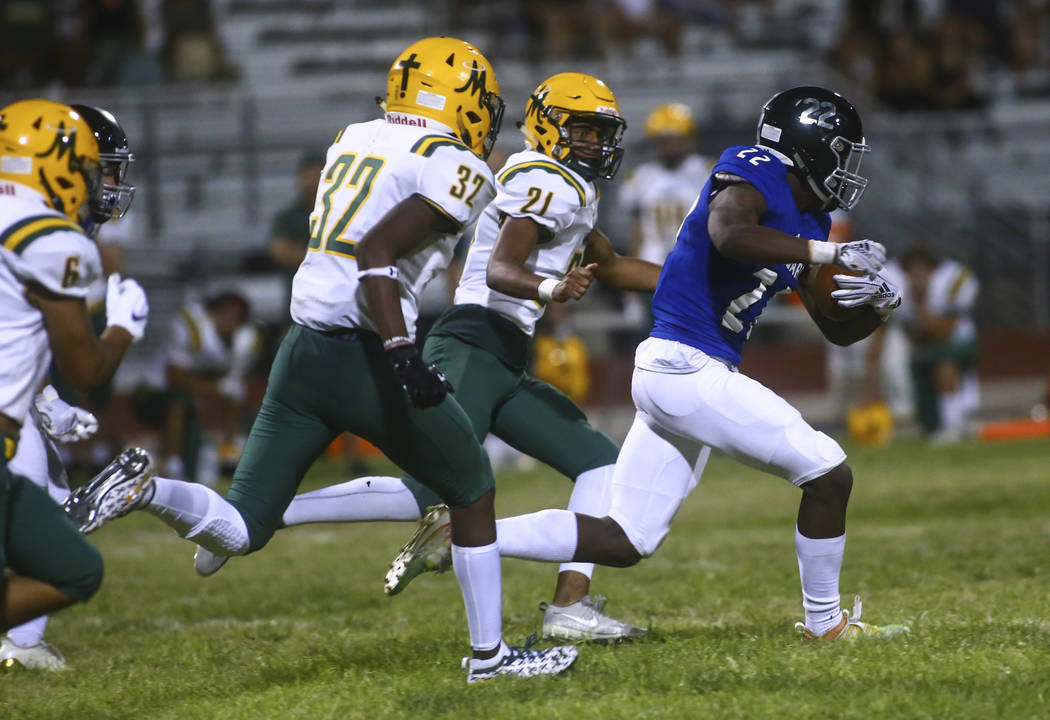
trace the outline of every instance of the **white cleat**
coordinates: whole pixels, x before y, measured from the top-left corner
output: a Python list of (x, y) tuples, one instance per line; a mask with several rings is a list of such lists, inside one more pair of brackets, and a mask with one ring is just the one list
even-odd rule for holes
[(533, 649), (526, 647), (514, 647), (506, 646), (504, 655), (496, 664), (486, 667), (478, 667), (482, 664), (473, 658), (463, 658), (462, 666), (468, 670), (467, 679), (468, 684), (480, 682), (502, 675), (525, 677), (534, 677), (542, 675), (554, 675), (562, 673), (574, 663), (578, 655), (578, 648), (571, 646), (560, 646), (547, 649)]
[(544, 611), (542, 626), (542, 637), (565, 639), (576, 641), (611, 641), (642, 638), (649, 633), (647, 629), (617, 620), (603, 613), (606, 598), (602, 596), (588, 596), (568, 606), (561, 606), (545, 603), (540, 603), (540, 609)]
[(138, 507), (152, 495), (154, 469), (149, 453), (140, 448), (131, 447), (125, 450), (88, 483), (71, 492), (63, 507), (67, 515), (81, 533), (86, 534), (93, 532), (109, 521), (127, 514)]
[(216, 554), (200, 546), (198, 546), (194, 556), (194, 568), (198, 575), (202, 577), (207, 577), (217, 572), (229, 560), (229, 556)]
[(36, 645), (25, 647), (14, 644), (6, 635), (0, 643), (0, 671), (21, 668), (35, 670), (60, 671), (66, 668), (65, 658), (57, 648), (43, 641)]
[(393, 560), (385, 578), (384, 590), (387, 595), (395, 595), (402, 591), (415, 577), (424, 572), (442, 573), (452, 568), (451, 547), (451, 530), (449, 510), (446, 505), (436, 505), (429, 508), (412, 537)]

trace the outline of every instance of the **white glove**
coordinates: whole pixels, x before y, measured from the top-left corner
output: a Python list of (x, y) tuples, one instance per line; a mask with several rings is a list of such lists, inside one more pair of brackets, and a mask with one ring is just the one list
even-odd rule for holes
[(132, 335), (134, 343), (141, 340), (145, 331), (149, 311), (149, 307), (146, 295), (141, 286), (133, 279), (122, 279), (118, 273), (114, 273), (109, 276), (106, 298), (107, 327), (116, 325), (128, 331)]
[(876, 312), (885, 319), (891, 313), (902, 303), (902, 295), (900, 289), (882, 274), (878, 274), (874, 277), (838, 274), (833, 277), (840, 289), (833, 291), (830, 296), (842, 307), (851, 308), (866, 304), (871, 305)]
[(81, 408), (69, 405), (58, 396), (57, 391), (49, 384), (34, 398), (34, 406), (39, 416), (41, 427), (47, 435), (59, 442), (80, 442), (90, 437), (98, 430), (98, 421), (92, 413)]
[(884, 246), (880, 243), (868, 240), (860, 240), (837, 245), (837, 255), (834, 264), (847, 269), (873, 276), (881, 270), (886, 260), (886, 254)]

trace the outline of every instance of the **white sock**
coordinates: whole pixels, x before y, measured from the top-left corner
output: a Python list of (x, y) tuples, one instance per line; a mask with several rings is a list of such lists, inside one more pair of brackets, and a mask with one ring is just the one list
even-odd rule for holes
[(49, 617), (48, 615), (44, 615), (35, 618), (21, 625), (9, 629), (6, 634), (13, 644), (24, 648), (36, 646), (41, 643)]
[(453, 566), (464, 600), (472, 649), (478, 651), (492, 650), (502, 643), (501, 577), (499, 548), (497, 542), (482, 546), (451, 546)]
[(222, 555), (238, 555), (247, 553), (249, 549), (249, 538), (245, 523), (237, 510), (213, 490), (200, 484), (156, 477), (154, 481), (154, 494), (143, 510), (159, 518), (175, 530), (182, 537), (192, 540), (209, 551)]
[(938, 408), (940, 424), (939, 430), (954, 433), (963, 432), (969, 406), (969, 399), (961, 389), (948, 393), (944, 393), (938, 396)]
[(567, 510), (548, 509), (529, 514), (496, 520), (497, 540), (501, 556), (550, 562), (570, 562), (575, 554), (577, 543), (577, 524), (575, 512)]
[(325, 522), (357, 522), (381, 520), (400, 521), (418, 520), (421, 516), (416, 499), (400, 478), (383, 476), (364, 477), (295, 496), (282, 517), (285, 526)]
[[(615, 465), (611, 464), (586, 471), (580, 474), (576, 479), (567, 509), (574, 512), (600, 518), (607, 516), (611, 498), (610, 489)], [(560, 565), (559, 572), (575, 571), (589, 578), (593, 576), (594, 564), (571, 562)]]
[(795, 542), (802, 588), (806, 627), (815, 635), (822, 635), (841, 622), (842, 614), (840, 607), (839, 580), (846, 539), (846, 535), (824, 539), (814, 539), (803, 536), (796, 527)]

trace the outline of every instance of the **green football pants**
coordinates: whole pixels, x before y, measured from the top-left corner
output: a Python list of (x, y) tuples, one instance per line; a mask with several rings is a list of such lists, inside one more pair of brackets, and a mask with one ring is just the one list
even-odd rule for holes
[(389, 364), (377, 335), (361, 332), (330, 336), (295, 324), (284, 338), (272, 367), (263, 403), (251, 430), (227, 497), (246, 521), (253, 552), (267, 544), (307, 470), (338, 434), (348, 431), (371, 442), (448, 505), (456, 508), (470, 505), (494, 487), (489, 461), (473, 434), (470, 421), (452, 394), (436, 407), (421, 410), (412, 406)]
[[(10, 473), (4, 460), (0, 457), (0, 568), (8, 568), (15, 573), (47, 583), (76, 601), (85, 602), (99, 589), (103, 576), (103, 563), (99, 552), (78, 533), (59, 505), (54, 502), (46, 492), (24, 477)], [(5, 591), (0, 581), (0, 594)]]
[[(589, 424), (585, 415), (567, 396), (552, 386), (501, 362), (493, 353), (448, 335), (429, 336), (425, 343), (423, 355), (426, 362), (436, 364), (446, 375), (455, 388), (455, 398), (470, 419), (475, 437), (481, 443), (490, 431), (516, 449), (547, 464), (573, 480), (585, 471), (615, 463), (619, 449), (612, 440)], [(422, 510), (441, 501), (425, 484), (417, 481), (418, 476), (403, 478)]]

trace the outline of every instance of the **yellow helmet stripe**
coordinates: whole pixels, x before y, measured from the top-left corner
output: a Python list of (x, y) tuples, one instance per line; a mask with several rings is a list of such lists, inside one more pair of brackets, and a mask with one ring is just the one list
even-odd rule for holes
[(179, 315), (185, 324), (190, 334), (190, 344), (192, 352), (199, 352), (202, 347), (202, 338), (200, 329), (196, 321), (187, 310), (183, 310)]
[(72, 231), (82, 235), (83, 230), (76, 224), (65, 218), (48, 215), (31, 217), (14, 224), (0, 235), (0, 243), (6, 249), (20, 255), (33, 241), (42, 236), (60, 231)]
[(411, 152), (422, 155), (429, 158), (438, 147), (448, 146), (468, 152), (473, 152), (470, 148), (460, 141), (450, 137), (441, 135), (425, 136), (416, 142), (411, 149)]
[(583, 187), (568, 171), (554, 163), (541, 161), (530, 161), (505, 169), (498, 178), (499, 182), (504, 184), (519, 173), (537, 169), (560, 176), (571, 186), (575, 189), (578, 194), (581, 207), (586, 205), (586, 194)]

